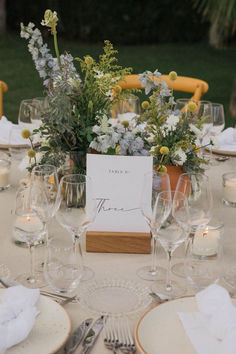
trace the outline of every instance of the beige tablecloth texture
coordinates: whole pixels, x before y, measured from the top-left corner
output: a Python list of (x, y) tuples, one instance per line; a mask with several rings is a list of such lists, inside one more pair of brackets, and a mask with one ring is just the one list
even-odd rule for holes
[[(13, 217), (12, 212), (14, 205), (15, 194), (17, 187), (19, 178), (22, 173), (19, 174), (13, 162), (11, 173), (11, 179), (12, 187), (6, 191), (0, 192), (0, 263), (6, 263), (11, 270), (12, 277), (15, 277), (20, 273), (24, 272), (29, 269), (29, 257), (28, 250), (17, 246), (13, 243), (12, 226)], [(85, 256), (85, 262), (95, 271), (95, 277), (112, 277), (117, 278), (132, 279), (147, 286), (151, 286), (151, 282), (140, 280), (136, 274), (136, 270), (140, 267), (150, 264), (151, 259), (150, 255), (118, 254), (109, 254), (87, 253)], [(236, 170), (236, 158), (232, 158), (225, 162), (219, 162), (219, 165), (209, 168), (206, 173), (210, 176), (214, 198), (214, 215), (223, 220), (225, 227), (225, 231), (223, 241), (225, 257), (230, 263), (232, 258), (236, 259), (236, 209), (222, 205), (222, 174), (232, 170)], [(64, 307), (67, 310), (72, 322), (72, 328), (74, 329), (86, 318), (92, 315), (80, 308), (79, 304), (69, 304)], [(103, 345), (103, 335), (101, 335), (91, 353), (94, 354), (110, 353)], [(158, 264), (166, 266), (166, 256), (160, 246), (158, 257)], [(174, 253), (173, 260), (173, 264), (181, 259), (183, 255), (183, 248), (182, 246)], [(36, 259), (42, 257), (42, 248), (36, 250)], [(193, 291), (188, 284), (186, 294), (193, 294)], [(134, 329), (137, 322), (138, 317), (131, 319)], [(57, 232), (66, 232), (57, 225)], [(185, 282), (184, 279), (178, 278), (179, 281)], [(184, 349), (178, 352), (184, 353)]]

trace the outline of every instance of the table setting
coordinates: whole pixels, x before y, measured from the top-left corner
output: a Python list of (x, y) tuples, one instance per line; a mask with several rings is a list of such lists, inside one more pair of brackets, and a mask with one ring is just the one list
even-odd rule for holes
[[(174, 100), (173, 91), (164, 81), (158, 83), (153, 79), (161, 77), (160, 71), (146, 71), (138, 76), (147, 97), (141, 104), (135, 90), (122, 90), (118, 83), (131, 73), (130, 69), (114, 65), (116, 52), (109, 41), (105, 41), (104, 52), (97, 61), (88, 55), (82, 59), (76, 58), (81, 71), (77, 71), (70, 53), (60, 55), (57, 40), (57, 13), (46, 9), (42, 25), (49, 28), (54, 39), (56, 58), (52, 56), (35, 24), (21, 25), (21, 37), (29, 41), (29, 49), (46, 91), (47, 96), (22, 100), (19, 109), (18, 124), (13, 124), (4, 116), (0, 121), (0, 237), (1, 241), (0, 284), (0, 353), (76, 353), (173, 353), (177, 351), (183, 353), (235, 353), (236, 306), (236, 276), (234, 235), (235, 231), (234, 210), (236, 203), (236, 159), (234, 155), (235, 135), (234, 128), (224, 129), (224, 107), (217, 103), (187, 99)], [(213, 153), (231, 156), (223, 161), (215, 161)], [(173, 70), (168, 76), (172, 86), (178, 75)]]

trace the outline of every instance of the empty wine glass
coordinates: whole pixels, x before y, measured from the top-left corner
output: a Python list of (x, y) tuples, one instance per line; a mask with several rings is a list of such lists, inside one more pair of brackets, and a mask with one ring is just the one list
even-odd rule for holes
[(40, 215), (45, 227), (45, 232), (46, 238), (48, 235), (48, 224), (54, 216), (56, 212), (57, 206), (57, 193), (59, 188), (59, 184), (57, 170), (55, 166), (47, 164), (42, 165), (38, 165), (33, 168), (31, 175), (31, 205), (34, 210)]
[(112, 111), (111, 114), (112, 119), (109, 121), (113, 124), (121, 123), (123, 121), (128, 121), (132, 126), (132, 124), (136, 124), (133, 118), (139, 115), (141, 111), (140, 102), (139, 97), (135, 96), (134, 96), (120, 100), (119, 101), (115, 106)]
[[(176, 191), (183, 193), (186, 197), (188, 201), (189, 213), (189, 223), (191, 228), (190, 232), (190, 236), (193, 236), (197, 228), (207, 225), (212, 215), (213, 200), (211, 188), (208, 176), (200, 173), (185, 173), (180, 176), (176, 187)], [(183, 262), (175, 264), (172, 268), (172, 271), (175, 275), (185, 277), (184, 266)]]
[(182, 243), (187, 239), (189, 230), (188, 226), (189, 224), (188, 219), (189, 221), (188, 205), (186, 196), (182, 192), (175, 191), (173, 200), (171, 200), (169, 193), (163, 192), (160, 193), (157, 198), (157, 207), (159, 218), (164, 212), (165, 214), (165, 209), (169, 211), (169, 215), (163, 223), (158, 233), (158, 239), (168, 256), (168, 264), (166, 280), (158, 280), (154, 282), (152, 287), (152, 291), (160, 296), (170, 299), (181, 296), (185, 291), (185, 287), (182, 286), (175, 281), (172, 281), (170, 277), (171, 261), (172, 255), (175, 249)]
[(224, 130), (225, 124), (224, 106), (222, 104), (216, 103), (211, 103), (212, 105), (212, 110), (213, 126), (211, 130), (211, 135), (216, 136), (217, 136)]
[(41, 97), (38, 98), (29, 99), (23, 100), (21, 101), (18, 116), (18, 123), (22, 128), (23, 129), (28, 129), (32, 134), (33, 130), (37, 129), (41, 126), (48, 104), (47, 98)]
[(44, 230), (44, 225), (36, 211), (33, 210), (30, 204), (30, 188), (26, 188), (18, 190), (16, 197), (15, 217), (14, 226), (14, 231), (19, 237), (25, 241), (30, 251), (30, 274), (22, 274), (16, 278), (21, 284), (27, 287), (34, 288), (40, 287), (44, 285), (44, 281), (41, 274), (35, 272), (34, 259), (34, 248), (43, 235), (45, 231)]
[[(81, 242), (81, 238), (86, 231), (89, 225), (94, 221), (96, 214), (96, 203), (93, 197), (92, 182), (91, 178), (85, 175), (77, 174), (72, 175), (65, 175), (60, 182), (60, 190), (58, 194), (58, 209), (56, 216), (57, 221), (71, 234), (72, 238), (74, 253), (76, 254), (78, 248), (82, 260), (83, 258), (83, 254)], [(87, 280), (93, 276), (93, 271), (89, 268), (83, 266), (83, 271), (82, 280)]]
[(165, 277), (166, 270), (158, 266), (157, 266), (158, 228), (154, 222), (155, 218), (156, 218), (155, 211), (156, 202), (158, 194), (164, 190), (169, 191), (169, 195), (171, 192), (169, 176), (167, 173), (161, 173), (153, 171), (146, 174), (145, 173), (142, 192), (141, 197), (141, 211), (150, 228), (151, 234), (151, 252), (152, 254), (151, 265), (142, 267), (137, 270), (137, 275), (141, 278), (147, 280), (154, 280)]

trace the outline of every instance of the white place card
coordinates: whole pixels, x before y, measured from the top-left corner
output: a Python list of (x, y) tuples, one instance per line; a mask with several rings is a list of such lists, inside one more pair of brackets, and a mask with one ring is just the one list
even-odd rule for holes
[[(119, 156), (109, 155), (87, 154), (87, 175), (92, 178), (95, 197), (97, 201), (97, 214), (96, 219), (89, 229), (91, 231), (118, 232), (151, 232), (144, 218), (141, 213), (140, 204), (144, 174), (153, 170), (153, 158), (149, 156)], [(150, 174), (150, 187), (152, 182)]]

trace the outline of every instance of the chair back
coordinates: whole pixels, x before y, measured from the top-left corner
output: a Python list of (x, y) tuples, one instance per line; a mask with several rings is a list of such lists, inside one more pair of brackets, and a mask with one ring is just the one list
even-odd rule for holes
[(8, 87), (6, 83), (4, 83), (6, 82), (0, 81), (0, 119), (2, 118), (3, 112), (3, 95), (6, 91), (7, 93)]
[[(151, 77), (152, 80), (155, 80), (160, 82), (164, 80), (167, 84), (169, 89), (172, 89), (176, 91), (180, 91), (184, 92), (191, 93), (193, 94), (191, 98), (193, 100), (199, 101), (201, 98), (201, 96), (207, 92), (209, 87), (207, 82), (204, 81), (199, 79), (188, 77), (182, 76), (178, 76), (176, 80), (175, 81), (171, 81), (168, 76), (169, 75), (162, 75), (160, 79), (157, 78), (152, 76)], [(123, 89), (132, 89), (130, 88), (144, 89), (139, 79), (139, 75), (134, 74), (132, 75), (127, 75), (124, 80), (118, 82), (118, 85)]]

